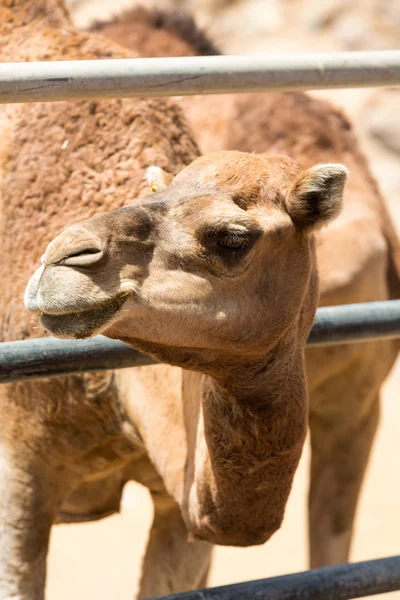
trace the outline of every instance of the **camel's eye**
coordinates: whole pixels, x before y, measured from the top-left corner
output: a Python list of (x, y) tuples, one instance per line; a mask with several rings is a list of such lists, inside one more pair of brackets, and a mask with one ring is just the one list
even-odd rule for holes
[(204, 227), (198, 234), (198, 238), (204, 250), (202, 255), (211, 262), (217, 264), (230, 268), (236, 267), (247, 256), (251, 249), (262, 234), (262, 230), (255, 224), (249, 222), (245, 224), (239, 223), (228, 223), (224, 225)]
[(211, 228), (205, 228), (199, 233), (199, 237), (207, 246), (211, 247), (229, 250), (242, 250), (252, 246), (261, 234), (261, 230), (257, 227), (242, 226), (232, 227), (232, 225), (228, 225), (225, 227)]
[(223, 248), (230, 249), (240, 249), (245, 247), (248, 243), (248, 238), (243, 235), (235, 233), (230, 233), (219, 237), (217, 241), (217, 245)]

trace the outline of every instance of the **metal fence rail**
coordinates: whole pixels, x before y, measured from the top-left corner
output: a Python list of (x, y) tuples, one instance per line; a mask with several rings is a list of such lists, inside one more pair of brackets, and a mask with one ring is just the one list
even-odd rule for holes
[(400, 590), (400, 556), (323, 568), (289, 575), (225, 586), (163, 596), (162, 600), (349, 600), (369, 595), (374, 595)]
[[(49, 377), (81, 372), (123, 368), (153, 364), (154, 360), (121, 342), (108, 339), (101, 335), (89, 340), (61, 340), (50, 338), (0, 343), (0, 383), (43, 377)], [(314, 346), (400, 337), (400, 300), (366, 303), (333, 307), (325, 307), (318, 309), (315, 322), (308, 341), (308, 346)]]
[(328, 88), (368, 87), (400, 85), (400, 50), (383, 51), (316, 53), (294, 53), (259, 55), (136, 59), (119, 59), (14, 63), (0, 63), (0, 103), (71, 100), (108, 98), (151, 95), (160, 96), (272, 91), (306, 90)]

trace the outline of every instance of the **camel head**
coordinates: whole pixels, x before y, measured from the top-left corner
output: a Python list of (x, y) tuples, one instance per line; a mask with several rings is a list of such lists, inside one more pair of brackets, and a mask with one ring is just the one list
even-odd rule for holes
[(64, 338), (84, 338), (100, 333), (121, 339), (163, 358), (162, 348), (194, 349), (237, 354), (262, 352), (278, 341), (289, 328), (301, 329), (299, 336), (304, 344), (314, 317), (318, 296), (313, 231), (335, 217), (340, 210), (347, 169), (337, 164), (318, 165), (305, 171), (294, 161), (284, 156), (255, 155), (230, 151), (200, 157), (174, 177), (155, 167), (150, 167), (147, 174), (151, 191), (145, 199), (111, 212), (98, 215), (68, 228), (50, 243), (42, 258), (42, 264), (29, 281), (25, 296), (26, 308), (39, 314), (43, 327), (56, 336)]

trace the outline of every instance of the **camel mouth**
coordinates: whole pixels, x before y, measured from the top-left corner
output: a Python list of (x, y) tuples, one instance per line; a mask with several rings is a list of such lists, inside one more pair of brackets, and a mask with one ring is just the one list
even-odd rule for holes
[(42, 312), (40, 316), (40, 320), (41, 324), (46, 331), (60, 338), (67, 338), (83, 339), (91, 337), (99, 333), (104, 327), (121, 309), (130, 295), (130, 293), (122, 293), (120, 295), (92, 308), (78, 311), (73, 311), (61, 314), (50, 314)]

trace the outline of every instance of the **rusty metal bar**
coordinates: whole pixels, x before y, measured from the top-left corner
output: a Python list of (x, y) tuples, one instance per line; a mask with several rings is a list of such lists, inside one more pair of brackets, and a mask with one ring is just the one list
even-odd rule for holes
[(93, 99), (140, 96), (162, 96), (321, 89), (326, 88), (351, 88), (400, 85), (400, 50), (378, 51), (319, 53), (291, 53), (256, 55), (131, 59), (119, 59), (9, 63), (0, 64), (0, 103), (6, 103)]

